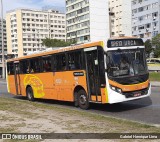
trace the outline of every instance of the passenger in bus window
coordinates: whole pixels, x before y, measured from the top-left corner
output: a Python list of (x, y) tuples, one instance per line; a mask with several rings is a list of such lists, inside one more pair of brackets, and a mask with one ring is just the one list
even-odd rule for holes
[(47, 62), (45, 63), (44, 64), (44, 71), (50, 71), (51, 69), (51, 63)]
[(129, 65), (125, 59), (126, 58), (122, 58), (120, 62), (120, 69), (129, 69)]
[(32, 67), (30, 72), (33, 73), (34, 73), (34, 69)]
[(29, 65), (27, 68), (27, 73), (29, 73), (30, 72)]
[(69, 61), (69, 69), (72, 69), (70, 70), (75, 69), (75, 65), (74, 61)]
[(75, 64), (73, 62), (71, 65), (71, 69), (75, 69)]

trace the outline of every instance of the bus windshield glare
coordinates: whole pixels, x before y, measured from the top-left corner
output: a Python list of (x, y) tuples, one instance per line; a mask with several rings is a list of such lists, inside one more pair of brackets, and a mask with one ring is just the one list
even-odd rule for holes
[(146, 74), (147, 72), (145, 57), (145, 53), (144, 49), (130, 49), (126, 50), (116, 50), (107, 52), (107, 56), (106, 60), (107, 64), (107, 68), (108, 76), (113, 77), (117, 77), (132, 76)]

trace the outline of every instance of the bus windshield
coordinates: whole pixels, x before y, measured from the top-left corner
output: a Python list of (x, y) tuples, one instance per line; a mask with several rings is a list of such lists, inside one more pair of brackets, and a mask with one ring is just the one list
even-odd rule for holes
[(127, 76), (125, 77), (140, 75), (147, 73), (147, 70), (145, 57), (145, 53), (144, 49), (127, 49), (125, 50), (116, 50), (107, 52), (107, 56), (106, 60), (108, 76), (115, 78), (118, 77), (118, 78), (121, 77)]

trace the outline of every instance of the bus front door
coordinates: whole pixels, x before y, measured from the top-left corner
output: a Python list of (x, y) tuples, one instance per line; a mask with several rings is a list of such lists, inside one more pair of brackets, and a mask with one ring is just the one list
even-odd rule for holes
[(19, 62), (15, 62), (14, 65), (14, 79), (15, 83), (16, 95), (20, 95), (21, 93), (20, 82), (20, 80), (19, 71), (20, 73), (19, 68)]
[(93, 48), (88, 48), (84, 50), (85, 54), (85, 59), (86, 69), (87, 77), (88, 91), (90, 96), (90, 100), (94, 102), (99, 102), (103, 101), (101, 99), (100, 82), (99, 71), (99, 67), (98, 62), (99, 64), (98, 57), (98, 52), (97, 47), (91, 47)]

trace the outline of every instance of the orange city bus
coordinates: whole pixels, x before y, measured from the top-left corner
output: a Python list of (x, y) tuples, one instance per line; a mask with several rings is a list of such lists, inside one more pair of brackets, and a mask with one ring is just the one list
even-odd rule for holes
[(28, 100), (32, 101), (36, 98), (57, 100), (74, 102), (76, 107), (77, 106), (83, 109), (87, 109), (90, 102), (95, 103), (99, 103), (104, 104), (108, 103), (110, 104), (133, 100), (142, 98), (150, 96), (151, 92), (151, 88), (149, 80), (149, 75), (147, 67), (146, 60), (144, 45), (142, 39), (130, 37), (123, 37), (117, 38), (108, 39), (105, 47), (102, 41), (80, 45), (76, 45), (68, 47), (60, 48), (55, 50), (43, 52), (22, 57), (11, 59), (7, 61), (7, 68), (8, 92), (15, 95), (19, 95), (26, 96)]

